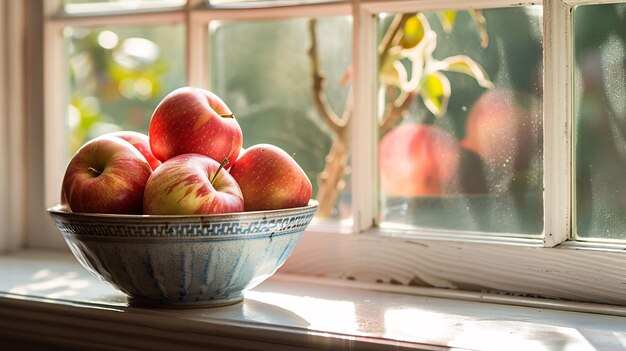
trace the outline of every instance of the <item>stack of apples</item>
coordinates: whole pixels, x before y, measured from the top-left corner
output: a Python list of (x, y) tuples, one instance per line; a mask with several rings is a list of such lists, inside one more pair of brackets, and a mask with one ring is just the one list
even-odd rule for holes
[(312, 185), (303, 170), (289, 154), (276, 146), (268, 144), (258, 144), (244, 150), (242, 131), (232, 112), (218, 96), (204, 89), (187, 87), (177, 89), (166, 96), (155, 109), (150, 122), (148, 135), (130, 131), (115, 132), (98, 137), (88, 142), (79, 149), (68, 164), (61, 189), (61, 201), (66, 210), (74, 212), (120, 214), (176, 215), (230, 213), (288, 208), (306, 206), (312, 196)]

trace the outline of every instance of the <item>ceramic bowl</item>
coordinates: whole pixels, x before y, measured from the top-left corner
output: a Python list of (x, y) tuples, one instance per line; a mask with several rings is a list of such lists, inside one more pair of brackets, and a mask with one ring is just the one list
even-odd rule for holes
[(317, 202), (312, 200), (307, 207), (276, 210), (214, 215), (182, 216), (124, 215), (74, 213), (66, 212), (59, 206), (47, 209), (77, 260), (91, 273), (128, 295), (129, 304), (169, 307), (217, 306), (237, 303), (243, 299), (243, 293), (270, 277), (284, 262), (298, 243), (305, 229), (312, 219), (317, 209)]

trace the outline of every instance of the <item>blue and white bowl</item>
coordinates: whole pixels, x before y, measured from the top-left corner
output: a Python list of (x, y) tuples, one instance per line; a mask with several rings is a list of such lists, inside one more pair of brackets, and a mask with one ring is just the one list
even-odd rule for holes
[(317, 210), (317, 203), (312, 199), (307, 207), (276, 210), (214, 215), (182, 216), (128, 215), (92, 214), (65, 212), (58, 206), (47, 209), (76, 258), (88, 271), (128, 295), (130, 304), (137, 305), (181, 307), (216, 306), (237, 303), (243, 299), (243, 293), (259, 284), (273, 274), (284, 262), (294, 249)]

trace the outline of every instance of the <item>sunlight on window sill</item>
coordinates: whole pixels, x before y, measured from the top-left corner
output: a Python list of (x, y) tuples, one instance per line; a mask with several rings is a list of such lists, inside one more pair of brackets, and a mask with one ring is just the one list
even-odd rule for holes
[[(182, 327), (190, 323), (207, 334), (215, 333), (215, 326), (234, 325), (227, 330), (244, 338), (255, 330), (262, 334), (264, 329), (281, 330), (266, 342), (279, 342), (295, 333), (303, 345), (315, 346), (324, 340), (347, 340), (380, 344), (391, 348), (400, 345), (432, 345), (489, 350), (557, 350), (626, 348), (626, 326), (620, 317), (463, 301), (448, 299), (387, 293), (342, 285), (322, 284), (318, 280), (279, 274), (247, 293), (243, 303), (219, 308), (177, 309), (151, 309), (128, 307), (124, 295), (91, 276), (68, 254), (37, 251), (25, 251), (17, 254), (0, 256), (0, 316), (18, 300), (28, 305), (29, 310), (36, 310), (49, 315), (50, 320), (57, 318), (59, 311), (75, 320), (88, 319), (83, 328), (92, 328), (99, 319), (114, 320), (114, 324), (131, 327), (139, 321), (149, 321), (150, 326)], [(125, 312), (105, 316), (108, 312)]]
[(85, 279), (80, 279), (78, 273), (73, 271), (61, 274), (52, 272), (48, 269), (42, 269), (33, 274), (31, 278), (33, 283), (18, 285), (8, 290), (9, 293), (19, 295), (41, 295), (46, 298), (54, 299), (61, 298), (66, 298), (79, 295), (81, 290), (89, 286), (90, 282)]

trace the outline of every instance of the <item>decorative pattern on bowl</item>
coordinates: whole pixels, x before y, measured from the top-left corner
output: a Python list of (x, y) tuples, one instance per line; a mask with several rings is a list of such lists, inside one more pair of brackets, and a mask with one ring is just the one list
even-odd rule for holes
[(78, 261), (90, 272), (128, 295), (130, 304), (178, 307), (213, 306), (235, 303), (241, 301), (244, 293), (272, 275), (284, 262), (294, 249), (316, 212), (317, 202), (312, 200), (307, 207), (276, 210), (200, 216), (142, 216), (74, 213), (62, 211), (59, 206), (48, 209), (49, 213)]

